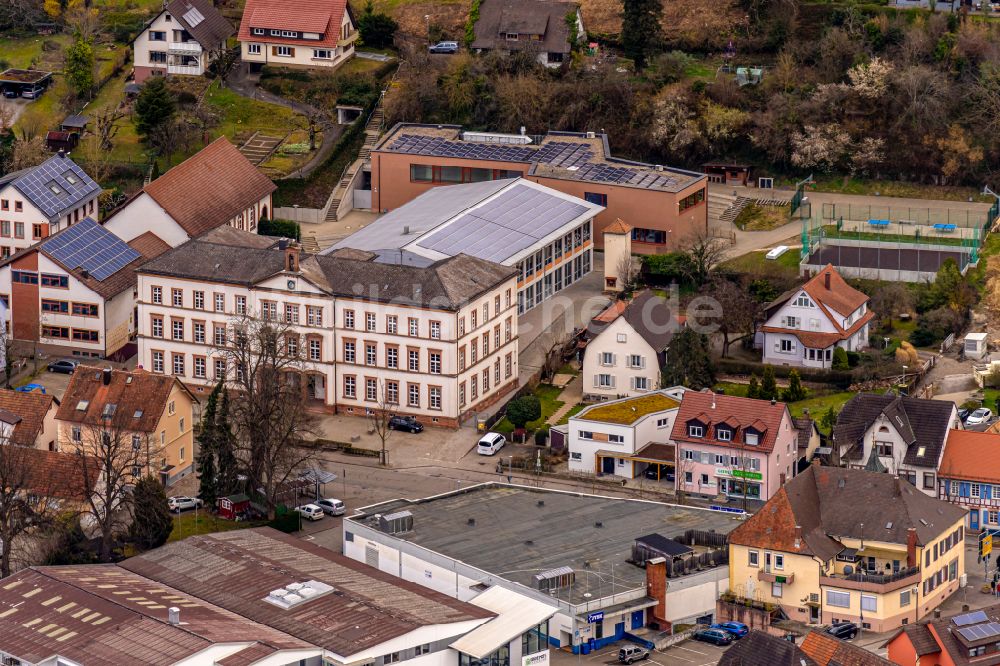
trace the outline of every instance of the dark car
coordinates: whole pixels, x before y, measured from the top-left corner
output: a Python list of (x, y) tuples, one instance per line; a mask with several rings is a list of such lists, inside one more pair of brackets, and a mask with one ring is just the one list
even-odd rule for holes
[(389, 428), (392, 430), (398, 430), (407, 431), (411, 433), (418, 433), (423, 431), (423, 425), (413, 417), (409, 416), (392, 416), (389, 421)]
[(49, 372), (68, 374), (73, 374), (77, 366), (77, 362), (70, 360), (57, 360), (59, 361), (54, 361), (48, 364), (47, 368)]
[(960, 409), (958, 412), (959, 420), (964, 424), (969, 416), (973, 411), (970, 409)]
[(19, 93), (17, 90), (10, 88), (4, 88), (3, 91), (3, 97), (10, 99), (17, 98), (19, 97)]
[(729, 632), (721, 629), (711, 628), (697, 630), (693, 635), (694, 640), (711, 643), (720, 646), (728, 646), (733, 642), (734, 638)]
[(836, 638), (843, 640), (853, 640), (859, 631), (858, 625), (849, 622), (834, 624), (826, 630), (826, 633)]
[(749, 627), (743, 623), (732, 621), (712, 624), (710, 628), (723, 630), (733, 635), (737, 639), (741, 638), (749, 632)]
[(429, 47), (429, 52), (439, 54), (456, 54), (459, 48), (458, 42), (454, 41), (442, 41)]

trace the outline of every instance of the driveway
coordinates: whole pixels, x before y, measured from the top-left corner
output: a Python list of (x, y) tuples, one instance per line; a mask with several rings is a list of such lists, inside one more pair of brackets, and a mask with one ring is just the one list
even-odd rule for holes
[[(710, 644), (688, 640), (663, 650), (655, 650), (647, 661), (637, 662), (637, 666), (715, 666), (726, 649)], [(587, 655), (575, 655), (559, 650), (551, 650), (550, 659), (554, 666), (618, 666), (617, 653), (620, 647), (634, 644), (624, 640), (604, 647)]]

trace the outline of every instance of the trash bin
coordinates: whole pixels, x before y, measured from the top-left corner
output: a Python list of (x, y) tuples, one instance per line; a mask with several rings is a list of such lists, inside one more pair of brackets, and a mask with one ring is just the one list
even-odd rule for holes
[(591, 650), (590, 647), (589, 642), (585, 642), (581, 644), (581, 648), (580, 650), (583, 655), (585, 655), (589, 654)]

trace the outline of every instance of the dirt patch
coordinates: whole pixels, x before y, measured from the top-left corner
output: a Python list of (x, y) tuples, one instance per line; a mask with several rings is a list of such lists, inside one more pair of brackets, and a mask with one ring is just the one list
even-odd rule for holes
[(426, 38), (428, 31), (428, 21), (424, 16), (430, 16), (429, 22), (433, 26), (438, 26), (447, 36), (460, 41), (464, 38), (465, 25), (468, 18), (470, 3), (466, 0), (448, 3), (434, 2), (402, 3), (396, 6), (391, 13), (400, 26), (401, 33), (417, 37)]
[(736, 226), (745, 231), (767, 231), (787, 224), (789, 220), (788, 208), (779, 206), (768, 206), (749, 203), (740, 213), (734, 222)]
[[(734, 0), (728, 0), (716, 3), (687, 3), (663, 2), (663, 15), (662, 26), (667, 40), (698, 44), (707, 44), (719, 47), (724, 45), (745, 14)], [(581, 0), (581, 4), (584, 26), (589, 33), (602, 34), (618, 34), (621, 29), (622, 0)]]

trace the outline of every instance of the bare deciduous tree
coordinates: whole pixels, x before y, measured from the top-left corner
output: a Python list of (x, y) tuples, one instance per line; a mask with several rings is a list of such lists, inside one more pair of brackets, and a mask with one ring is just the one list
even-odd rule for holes
[(38, 456), (42, 453), (30, 448), (12, 444), (7, 433), (0, 433), (0, 579), (12, 574), (12, 560), (16, 542), (30, 530), (44, 526), (52, 517), (54, 512), (50, 494), (56, 489), (51, 478), (45, 476), (45, 470), (38, 468)]
[(630, 291), (634, 288), (634, 284), (639, 272), (639, 262), (633, 254), (629, 253), (621, 255), (615, 267), (617, 272), (618, 279), (622, 291), (626, 292)]
[(384, 466), (388, 463), (387, 457), (386, 444), (393, 431), (390, 420), (396, 415), (399, 403), (398, 384), (396, 386), (394, 395), (390, 394), (389, 385), (385, 380), (378, 380), (378, 399), (376, 407), (367, 410), (367, 416), (373, 432), (380, 439), (380, 464)]
[(724, 277), (716, 275), (710, 281), (705, 290), (706, 295), (716, 300), (721, 308), (720, 318), (715, 322), (723, 339), (722, 357), (728, 357), (731, 345), (754, 334), (759, 312), (758, 304), (748, 295), (746, 290), (736, 283)]
[(701, 285), (706, 282), (712, 269), (724, 259), (727, 249), (726, 241), (710, 234), (707, 230), (699, 230), (682, 239), (677, 248), (688, 255), (690, 259), (690, 265), (688, 278), (697, 285)]
[(311, 451), (300, 446), (305, 437), (314, 434), (314, 419), (308, 410), (301, 383), (307, 367), (300, 352), (301, 344), (299, 333), (287, 322), (278, 319), (277, 313), (248, 313), (230, 321), (226, 347), (216, 348), (215, 354), (224, 358), (231, 373), (226, 385), (235, 392), (231, 417), (235, 432), (237, 455), (254, 492), (260, 492), (267, 507), (270, 519), (274, 517), (281, 489), (312, 457)]
[(125, 116), (124, 109), (120, 106), (114, 107), (110, 105), (93, 112), (92, 116), (97, 137), (100, 153), (106, 153), (112, 150), (113, 146), (113, 140), (120, 128), (118, 121)]

